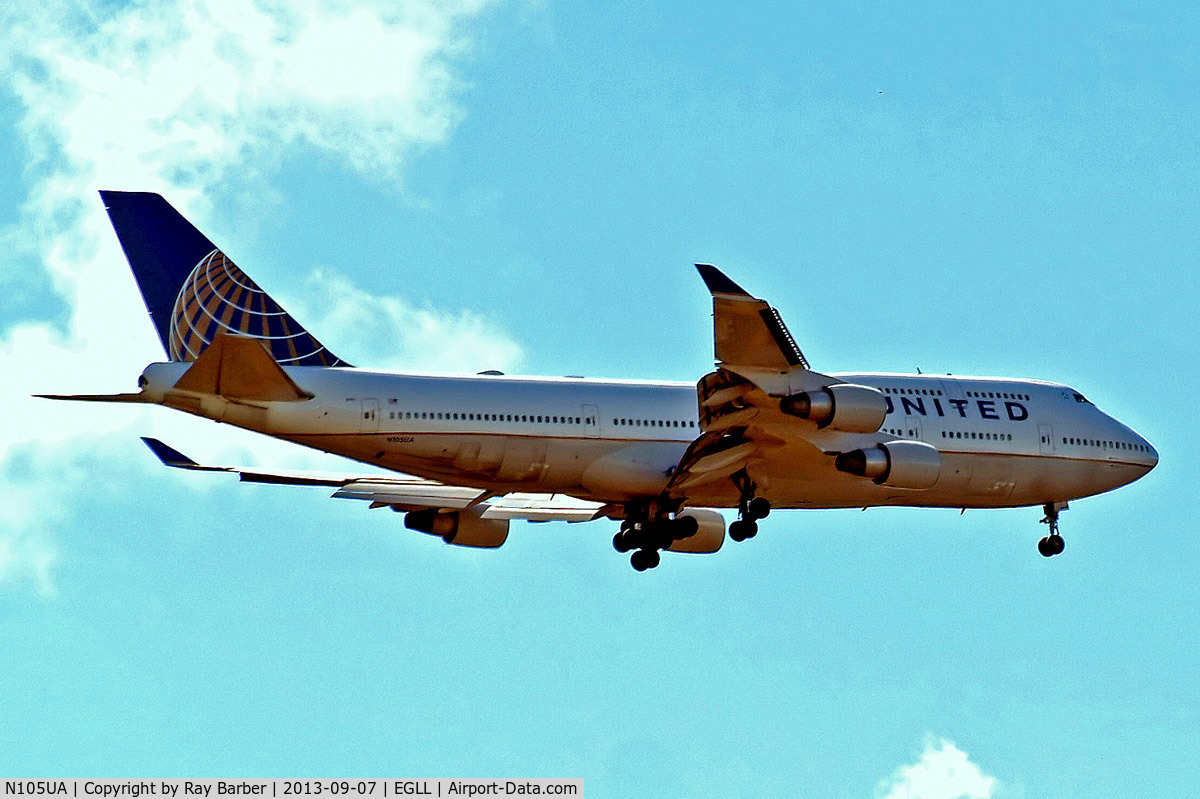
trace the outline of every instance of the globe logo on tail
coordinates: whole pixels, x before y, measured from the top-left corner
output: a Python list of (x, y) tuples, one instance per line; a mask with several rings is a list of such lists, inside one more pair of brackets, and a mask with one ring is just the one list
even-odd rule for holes
[(174, 361), (194, 361), (221, 331), (259, 339), (266, 343), (273, 358), (283, 366), (341, 366), (345, 364), (298, 324), (290, 315), (220, 251), (214, 249), (195, 266), (184, 282), (173, 307), (169, 336), (169, 356)]

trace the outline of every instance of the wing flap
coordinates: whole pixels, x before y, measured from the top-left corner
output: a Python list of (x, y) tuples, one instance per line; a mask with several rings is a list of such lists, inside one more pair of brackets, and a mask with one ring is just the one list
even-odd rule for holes
[(483, 518), (508, 519), (522, 519), (530, 521), (552, 521), (585, 522), (597, 518), (602, 507), (600, 503), (583, 500), (561, 494), (511, 494), (489, 503), (483, 514)]
[(333, 494), (334, 498), (370, 501), (378, 506), (395, 506), (403, 509), (434, 508), (450, 510), (462, 510), (471, 505), (481, 492), (476, 488), (453, 486), (417, 480), (407, 481), (368, 478), (349, 481)]

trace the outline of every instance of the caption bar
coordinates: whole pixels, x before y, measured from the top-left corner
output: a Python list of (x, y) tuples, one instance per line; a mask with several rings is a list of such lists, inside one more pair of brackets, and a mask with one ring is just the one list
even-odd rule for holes
[(413, 797), (487, 797), (534, 796), (584, 797), (584, 779), (535, 778), (531, 779), (302, 779), (61, 779), (5, 779), (0, 782), (3, 797), (59, 797), (63, 799), (140, 799), (147, 797), (174, 799), (217, 799), (221, 797), (340, 797), (383, 799)]

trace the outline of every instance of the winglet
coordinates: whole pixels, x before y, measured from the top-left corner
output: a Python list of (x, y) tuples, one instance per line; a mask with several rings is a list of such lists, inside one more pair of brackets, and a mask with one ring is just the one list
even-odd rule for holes
[(219, 467), (208, 467), (202, 466), (190, 458), (155, 438), (149, 437), (140, 438), (164, 465), (175, 468), (198, 470), (225, 471)]
[(750, 297), (749, 293), (747, 292), (718, 269), (710, 264), (697, 263), (695, 266), (712, 294), (719, 294)]

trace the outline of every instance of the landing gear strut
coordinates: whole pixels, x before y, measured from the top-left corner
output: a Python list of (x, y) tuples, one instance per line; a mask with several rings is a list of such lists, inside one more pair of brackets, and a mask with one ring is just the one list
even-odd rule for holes
[(675, 519), (664, 515), (652, 515), (644, 509), (621, 522), (620, 530), (613, 537), (613, 547), (620, 553), (632, 552), (630, 562), (634, 569), (640, 572), (657, 567), (661, 560), (660, 551), (670, 548), (675, 541), (690, 537), (698, 531), (699, 525), (694, 517), (676, 515)]
[(1049, 525), (1050, 534), (1038, 541), (1038, 550), (1041, 555), (1048, 558), (1063, 553), (1065, 546), (1064, 540), (1058, 531), (1059, 512), (1068, 508), (1067, 503), (1063, 502), (1046, 503), (1043, 507), (1046, 516), (1040, 522)]
[(755, 536), (758, 531), (757, 521), (767, 517), (770, 512), (770, 502), (764, 498), (754, 496), (756, 487), (744, 469), (735, 474), (731, 478), (739, 490), (741, 497), (739, 501), (739, 518), (729, 524), (729, 535), (736, 543)]

